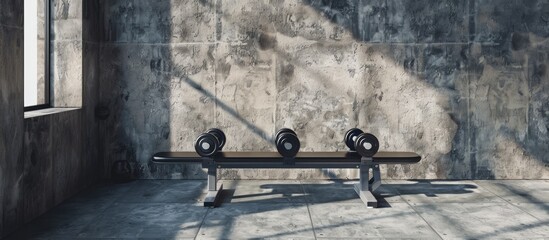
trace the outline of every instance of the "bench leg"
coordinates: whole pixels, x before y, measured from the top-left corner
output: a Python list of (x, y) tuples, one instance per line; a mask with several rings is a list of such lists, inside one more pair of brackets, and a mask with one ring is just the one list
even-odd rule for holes
[[(354, 185), (355, 190), (361, 199), (368, 208), (375, 208), (378, 206), (377, 201), (372, 192), (379, 186), (381, 182), (379, 169), (379, 165), (375, 165), (371, 164), (371, 158), (369, 159), (363, 159), (363, 161), (360, 165), (360, 182)], [(371, 167), (373, 171), (372, 178), (370, 178), (369, 170)]]
[(358, 183), (354, 185), (355, 193), (356, 191), (360, 198), (366, 206), (366, 207), (371, 208), (377, 208), (378, 204), (377, 205), (377, 200), (374, 196), (371, 191), (364, 191), (359, 188), (361, 188), (359, 183)]
[(369, 190), (373, 192), (381, 185), (381, 181), (380, 170), (379, 165), (373, 165), (372, 168), (373, 175), (371, 181)]
[(221, 193), (223, 186), (221, 183), (218, 188), (217, 183), (217, 170), (214, 165), (213, 165), (208, 168), (208, 191), (206, 196), (204, 200), (204, 207), (217, 207), (221, 201)]

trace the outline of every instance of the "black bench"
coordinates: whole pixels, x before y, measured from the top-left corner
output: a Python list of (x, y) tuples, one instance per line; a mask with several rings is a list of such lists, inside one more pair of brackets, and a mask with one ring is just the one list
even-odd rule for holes
[[(411, 164), (419, 162), (421, 158), (418, 154), (410, 152), (378, 152), (371, 157), (365, 157), (360, 155), (356, 152), (300, 152), (294, 157), (283, 157), (277, 152), (219, 152), (209, 157), (202, 157), (195, 152), (159, 152), (154, 155), (153, 162), (159, 164), (201, 163), (203, 168), (208, 168), (208, 192), (204, 202), (204, 206), (209, 207), (216, 207), (220, 202), (220, 193), (222, 189), (222, 184), (217, 185), (217, 169), (230, 168), (351, 168), (360, 169), (360, 179), (359, 183), (355, 184), (355, 190), (367, 207), (377, 207), (377, 201), (372, 193), (380, 186), (381, 182), (379, 164)], [(372, 169), (372, 176), (370, 177), (369, 169)]]

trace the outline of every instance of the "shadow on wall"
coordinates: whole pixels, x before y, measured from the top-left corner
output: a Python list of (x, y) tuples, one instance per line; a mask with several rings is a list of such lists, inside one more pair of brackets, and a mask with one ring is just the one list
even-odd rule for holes
[[(302, 140), (302, 151), (346, 150), (341, 140), (346, 129), (357, 126), (379, 136), (383, 150), (414, 150), (424, 156), (421, 163), (409, 166), (390, 166), (382, 170), (384, 175), (393, 178), (549, 178), (543, 146), (548, 145), (547, 92), (547, 29), (539, 22), (544, 20), (543, 9), (549, 9), (543, 1), (533, 1), (523, 5), (510, 0), (498, 5), (489, 1), (445, 1), (441, 2), (391, 1), (371, 3), (363, 1), (307, 1), (303, 4), (287, 1), (264, 3), (253, 1), (226, 5), (224, 1), (183, 3), (152, 3), (139, 1), (136, 5), (122, 6), (117, 2), (105, 3), (105, 41), (102, 55), (107, 63), (104, 79), (118, 79), (116, 85), (106, 84), (112, 97), (108, 101), (117, 117), (109, 120), (112, 124), (111, 148), (133, 158), (141, 168), (140, 178), (204, 178), (202, 170), (194, 166), (155, 166), (148, 161), (154, 152), (165, 150), (192, 150), (192, 142), (198, 133), (212, 126), (223, 127), (229, 139), (225, 150), (273, 150), (267, 133), (281, 127), (293, 127)], [(222, 172), (222, 178), (291, 178), (356, 177), (356, 171), (338, 170), (288, 172), (282, 171), (228, 170)], [(505, 20), (518, 14), (522, 16), (517, 23)], [(162, 5), (171, 5), (169, 15), (162, 11)], [(523, 34), (524, 25), (533, 33)], [(185, 10), (190, 5), (194, 13)], [(134, 66), (147, 66), (137, 70)]]
[[(172, 5), (169, 1), (133, 1), (129, 3), (124, 1), (101, 1), (102, 10), (101, 63), (100, 77), (101, 81), (100, 105), (104, 112), (110, 114), (101, 124), (103, 143), (102, 142), (105, 178), (110, 178), (111, 168), (112, 163), (119, 160), (126, 160), (131, 163), (136, 177), (146, 178), (150, 177), (151, 173), (184, 172), (189, 169), (184, 166), (177, 165), (171, 166), (169, 170), (160, 166), (147, 165), (142, 159), (143, 155), (151, 156), (159, 149), (169, 149), (173, 146), (170, 140), (172, 118), (170, 112), (170, 108), (172, 96), (170, 84), (173, 52), (172, 47), (165, 45), (146, 45), (150, 42), (164, 41), (172, 35), (172, 27), (166, 23), (170, 17)], [(139, 28), (129, 30), (122, 23)], [(109, 19), (104, 16), (112, 15), (117, 16)], [(164, 14), (154, 14), (159, 12)]]
[[(447, 114), (457, 123), (458, 128), (452, 142), (452, 151), (440, 159), (451, 171), (447, 172), (448, 177), (481, 179), (502, 178), (549, 178), (549, 160), (544, 146), (549, 145), (549, 76), (547, 72), (549, 61), (547, 51), (549, 47), (549, 14), (549, 4), (544, 1), (530, 1), (525, 4), (519, 1), (446, 1), (435, 3), (428, 1), (391, 1), (379, 2), (312, 0), (306, 2), (332, 22), (347, 29), (355, 39), (364, 42), (380, 42), (389, 47), (389, 52), (381, 54), (392, 56), (392, 61), (404, 70), (448, 97), (449, 104), (443, 104)], [(393, 53), (402, 45), (406, 54), (398, 55)], [(419, 150), (429, 153), (429, 148)], [(419, 48), (416, 43), (426, 45)], [(470, 166), (465, 168), (454, 164)]]
[[(235, 54), (226, 58), (218, 57), (217, 74), (223, 80), (231, 79), (231, 75), (238, 75), (238, 70), (257, 71), (254, 65), (264, 64), (265, 55), (276, 57), (276, 66), (266, 66), (274, 68), (276, 81), (274, 85), (276, 96), (275, 126), (291, 126), (296, 129), (303, 142), (303, 151), (334, 150), (346, 149), (341, 140), (346, 129), (353, 126), (360, 126), (381, 137), (387, 150), (421, 150), (429, 148), (430, 155), (418, 166), (414, 167), (417, 171), (404, 170), (391, 174), (395, 177), (413, 177), (442, 178), (447, 177), (435, 172), (436, 164), (433, 160), (449, 152), (451, 148), (451, 142), (456, 130), (456, 125), (448, 115), (439, 101), (445, 102), (446, 96), (411, 76), (381, 54), (391, 49), (385, 46), (363, 44), (355, 40), (343, 29), (328, 22), (309, 7), (298, 4), (274, 3), (270, 5), (257, 3), (244, 7), (222, 6), (218, 3), (215, 7), (223, 10), (218, 17), (223, 24), (221, 40), (229, 43), (227, 48)], [(270, 176), (266, 173), (247, 175), (245, 171), (223, 171), (223, 178), (259, 177)], [(323, 173), (331, 178), (344, 176), (356, 177), (356, 173), (345, 170), (327, 171)], [(315, 30), (336, 29), (334, 34), (319, 33)], [(314, 173), (304, 172), (299, 175), (315, 177)], [(249, 59), (238, 59), (243, 51)], [(403, 113), (408, 121), (404, 123), (400, 121)], [(269, 90), (269, 86), (264, 86), (257, 91)], [(388, 82), (382, 78), (390, 78), (394, 81)], [(253, 99), (248, 99), (248, 103), (254, 103)], [(400, 131), (399, 129), (408, 128), (413, 129)], [(230, 88), (224, 85), (220, 89)]]
[[(201, 25), (200, 18), (193, 14), (186, 15), (188, 2), (182, 3), (139, 1), (128, 5), (122, 1), (104, 2), (104, 31), (102, 53), (103, 104), (111, 109), (112, 114), (104, 124), (106, 138), (105, 157), (108, 166), (114, 161), (122, 159), (133, 162), (139, 178), (204, 178), (205, 175), (199, 165), (174, 165), (168, 166), (156, 165), (148, 160), (156, 151), (167, 150), (193, 150), (193, 142), (196, 135), (215, 125), (216, 109), (220, 109), (234, 118), (249, 131), (262, 138), (264, 143), (272, 143), (270, 135), (242, 116), (233, 108), (215, 96), (215, 44), (185, 44), (191, 41), (209, 39), (209, 35), (186, 28), (180, 24)], [(197, 11), (206, 14), (210, 11), (196, 3)]]
[(247, 130), (252, 132), (260, 137), (265, 141), (273, 144), (273, 138), (267, 133), (246, 119), (239, 115), (237, 111), (226, 104), (218, 98), (212, 93), (205, 89), (199, 84), (188, 77), (183, 73), (179, 72), (175, 72), (174, 75), (177, 76), (182, 76), (181, 79), (183, 82), (187, 84), (195, 90), (199, 92), (206, 97), (213, 100), (216, 106), (222, 110), (226, 112), (236, 119), (243, 125), (245, 126)]

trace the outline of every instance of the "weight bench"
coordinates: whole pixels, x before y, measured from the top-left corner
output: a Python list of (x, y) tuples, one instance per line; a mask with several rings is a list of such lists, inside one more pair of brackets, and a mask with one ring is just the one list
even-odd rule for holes
[[(377, 200), (372, 193), (381, 185), (380, 164), (411, 164), (419, 162), (421, 158), (418, 154), (410, 152), (378, 152), (371, 157), (364, 157), (356, 152), (300, 152), (294, 157), (283, 157), (277, 152), (219, 152), (210, 157), (202, 157), (194, 152), (160, 152), (153, 155), (153, 162), (159, 164), (202, 163), (202, 167), (208, 169), (208, 192), (204, 200), (204, 207), (215, 207), (220, 205), (220, 193), (222, 190), (222, 184), (217, 184), (217, 169), (232, 168), (238, 168), (240, 169), (249, 168), (347, 168), (360, 169), (360, 182), (354, 185), (355, 190), (367, 207), (378, 207)], [(372, 177), (370, 175), (369, 169), (372, 169)]]

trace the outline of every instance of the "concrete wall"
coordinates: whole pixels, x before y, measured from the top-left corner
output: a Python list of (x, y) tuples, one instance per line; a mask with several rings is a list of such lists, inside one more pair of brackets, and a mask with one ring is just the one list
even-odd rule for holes
[[(116, 160), (129, 160), (134, 164), (137, 176), (143, 178), (203, 178), (205, 173), (197, 166), (158, 166), (151, 163), (151, 156), (157, 151), (192, 151), (194, 138), (209, 127), (221, 127), (229, 139), (224, 149), (230, 151), (276, 151), (271, 141), (276, 128), (292, 127), (300, 137), (303, 151), (346, 151), (342, 141), (344, 132), (351, 127), (359, 127), (378, 136), (382, 150), (416, 151), (424, 157), (420, 164), (409, 166), (382, 166), (383, 175), (390, 178), (499, 179), (549, 178), (549, 160), (546, 153), (549, 145), (549, 77), (547, 73), (549, 44), (548, 3), (542, 0), (525, 2), (512, 0), (428, 1), (397, 0), (381, 1), (350, 0), (346, 1), (196, 1), (103, 0), (101, 4), (101, 49), (100, 53), (101, 105), (110, 115), (102, 124), (104, 173), (108, 174), (110, 164)], [(355, 178), (356, 170), (223, 170), (223, 178)]]
[[(97, 29), (99, 18), (99, 5), (97, 1), (53, 1), (54, 17), (54, 29), (56, 35), (51, 44), (56, 46), (52, 55), (53, 61), (57, 62), (52, 70), (52, 75), (61, 72), (65, 74), (51, 77), (60, 81), (60, 76), (68, 83), (65, 88), (80, 100), (78, 109), (57, 108), (23, 113), (23, 1), (2, 1), (0, 13), (0, 76), (0, 165), (0, 237), (5, 236), (93, 183), (99, 181), (102, 162), (98, 160), (99, 152), (99, 125), (95, 117), (95, 110), (99, 97), (98, 72), (99, 49)], [(64, 12), (80, 12), (80, 17), (64, 23), (64, 27), (60, 28), (61, 19), (66, 21)], [(61, 35), (69, 35), (81, 35), (76, 39), (60, 39)], [(64, 45), (73, 50), (60, 52)], [(73, 100), (61, 101), (67, 103)], [(71, 89), (67, 88), (77, 85)]]
[(46, 45), (45, 41), (46, 31), (45, 25), (46, 13), (45, 5), (46, 1), (35, 0), (37, 1), (38, 20), (37, 25), (38, 23), (38, 36), (37, 57), (38, 61), (37, 68), (37, 104), (43, 104), (47, 103), (45, 88), (46, 63), (45, 65), (46, 58), (45, 49)]
[(23, 193), (22, 189), (24, 172), (23, 145), (23, 134), (24, 130), (23, 115), (24, 98), (23, 93), (24, 84), (23, 73), (23, 1), (13, 0), (2, 0), (2, 9), (0, 13), (0, 55), (0, 176), (0, 237), (3, 236), (7, 229), (13, 229), (23, 221)]
[(54, 107), (78, 107), (82, 106), (82, 75), (84, 71), (82, 67), (83, 65), (83, 23), (82, 18), (83, 0), (69, 0), (65, 1), (59, 0), (54, 0), (51, 7), (52, 11), (52, 25), (51, 46), (52, 50), (50, 54), (52, 68), (51, 72), (52, 90), (51, 102)]

